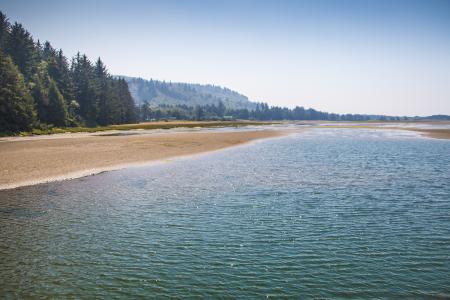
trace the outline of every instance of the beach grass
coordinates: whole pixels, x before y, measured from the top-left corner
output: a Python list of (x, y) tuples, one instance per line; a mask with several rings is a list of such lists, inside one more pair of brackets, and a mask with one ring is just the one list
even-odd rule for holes
[[(43, 129), (33, 129), (32, 131), (22, 132), (19, 133), (20, 136), (43, 135), (67, 133), (81, 133), (79, 132), (88, 133), (99, 132), (113, 130), (121, 130), (119, 131), (134, 130), (166, 129), (179, 128), (202, 128), (225, 127), (234, 127), (253, 126), (270, 125), (279, 123), (277, 122), (241, 121), (166, 121), (159, 121), (155, 122), (146, 122), (131, 124), (126, 124), (91, 127), (67, 127), (63, 128), (59, 127), (50, 127)], [(4, 134), (4, 136), (8, 136), (8, 134)]]

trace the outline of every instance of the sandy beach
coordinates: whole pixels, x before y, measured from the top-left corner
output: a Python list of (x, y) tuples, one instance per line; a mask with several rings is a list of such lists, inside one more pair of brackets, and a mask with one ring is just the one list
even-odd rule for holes
[(120, 169), (128, 166), (164, 160), (176, 157), (196, 154), (213, 151), (261, 139), (283, 135), (285, 131), (265, 130), (257, 131), (211, 132), (175, 132), (154, 134), (124, 135), (117, 136), (84, 134), (69, 136), (60, 135), (24, 138), (12, 138), (0, 140), (0, 189), (6, 189), (52, 181), (82, 177), (110, 170)]

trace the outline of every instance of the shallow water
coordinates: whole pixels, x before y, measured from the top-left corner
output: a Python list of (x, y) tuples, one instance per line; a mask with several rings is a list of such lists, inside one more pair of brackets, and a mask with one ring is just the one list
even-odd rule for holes
[(299, 134), (259, 142), (193, 158), (175, 160), (156, 166), (127, 169), (74, 180), (0, 192), (0, 297), (110, 298), (187, 297), (260, 297), (399, 298), (450, 297), (450, 141), (422, 138), (412, 132), (341, 129), (312, 129)]

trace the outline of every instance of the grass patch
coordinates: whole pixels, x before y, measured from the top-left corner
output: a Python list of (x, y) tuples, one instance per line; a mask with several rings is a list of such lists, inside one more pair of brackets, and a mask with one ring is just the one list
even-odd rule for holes
[[(142, 129), (143, 130), (161, 129), (184, 128), (192, 128), (199, 127), (203, 128), (224, 127), (232, 127), (255, 126), (278, 124), (275, 122), (268, 122), (246, 121), (174, 121), (172, 122), (150, 122), (131, 124), (125, 124), (104, 126), (92, 127), (70, 127), (62, 128), (54, 127), (42, 129), (34, 129), (30, 132), (20, 132), (19, 136), (44, 135), (66, 133), (87, 133), (100, 132), (112, 130), (121, 130), (121, 131)], [(3, 136), (7, 136), (11, 134), (6, 134)]]

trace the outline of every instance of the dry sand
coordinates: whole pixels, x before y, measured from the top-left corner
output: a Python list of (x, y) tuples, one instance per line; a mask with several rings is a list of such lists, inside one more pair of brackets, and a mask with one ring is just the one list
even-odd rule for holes
[(6, 189), (52, 181), (81, 177), (105, 171), (123, 168), (127, 166), (159, 161), (175, 157), (203, 153), (245, 143), (259, 139), (284, 135), (285, 131), (265, 130), (259, 131), (207, 132), (176, 132), (146, 135), (115, 136), (86, 134), (67, 137), (59, 135), (53, 138), (49, 136), (29, 138), (13, 138), (0, 140), (0, 189)]

